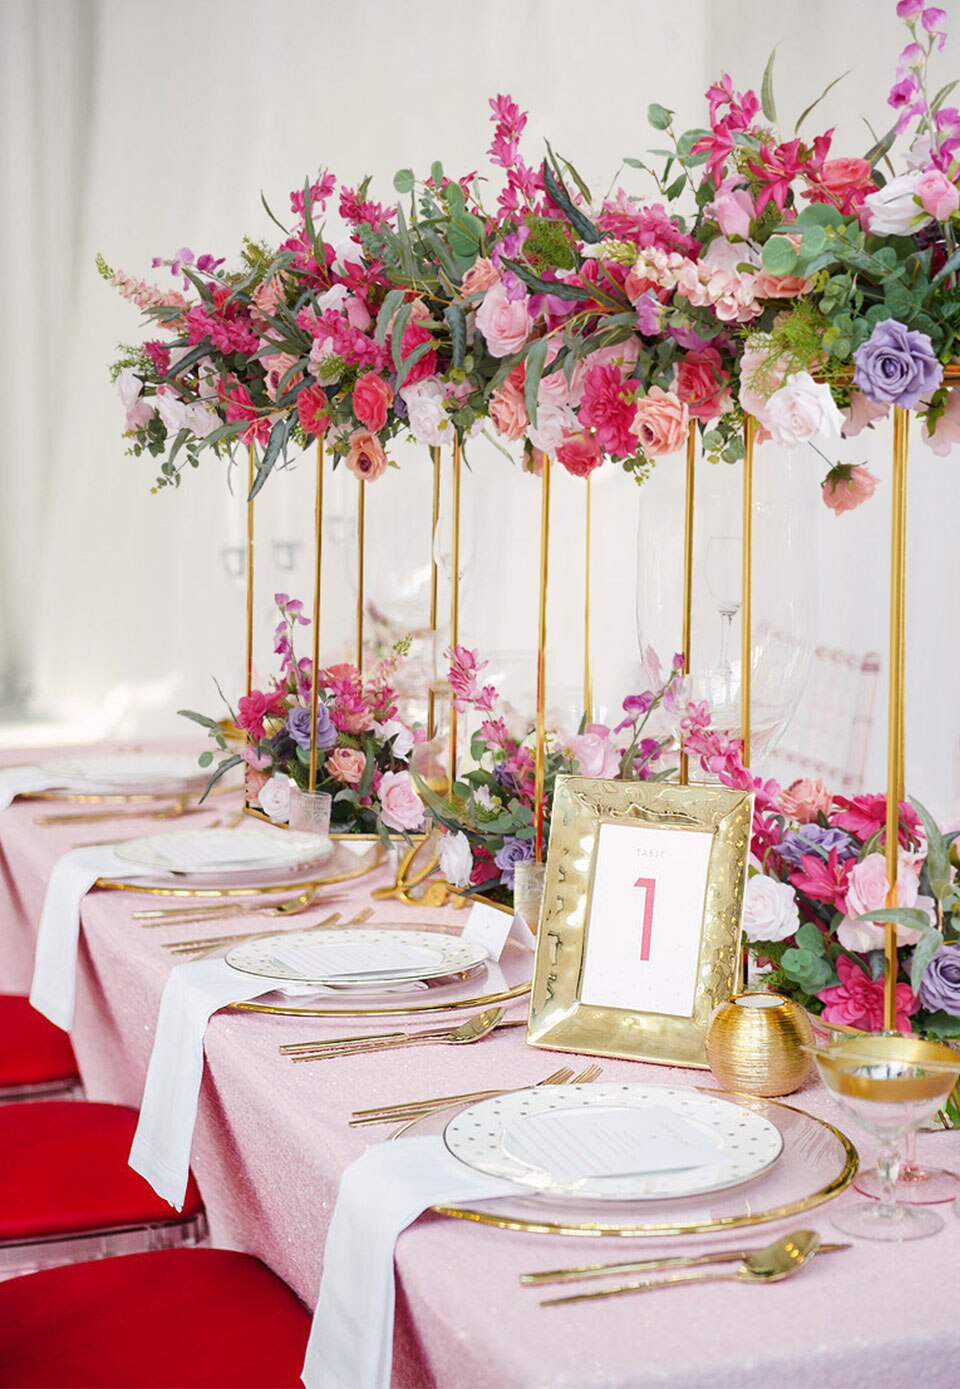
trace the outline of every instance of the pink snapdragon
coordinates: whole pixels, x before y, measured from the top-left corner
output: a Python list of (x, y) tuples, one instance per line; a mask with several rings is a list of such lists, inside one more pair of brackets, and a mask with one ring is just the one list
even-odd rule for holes
[(492, 686), (479, 687), (479, 674), (490, 663), (480, 660), (478, 651), (458, 645), (445, 652), (445, 658), (450, 661), (449, 679), (455, 707), (459, 713), (471, 708), (487, 712), (493, 711), (498, 695), (496, 688)]

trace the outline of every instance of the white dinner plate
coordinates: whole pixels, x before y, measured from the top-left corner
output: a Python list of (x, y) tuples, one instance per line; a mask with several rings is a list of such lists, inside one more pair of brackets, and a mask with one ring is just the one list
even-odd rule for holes
[(325, 859), (332, 851), (331, 841), (327, 838), (309, 833), (267, 828), (239, 828), (164, 831), (116, 845), (116, 856), (140, 869), (194, 875), (280, 870)]
[(780, 1157), (784, 1144), (779, 1129), (766, 1118), (732, 1102), (690, 1088), (609, 1082), (589, 1085), (544, 1086), (509, 1093), (468, 1107), (452, 1118), (444, 1129), (444, 1144), (457, 1159), (480, 1171), (556, 1197), (621, 1201), (652, 1200), (694, 1196), (742, 1184), (767, 1171)]
[(83, 754), (45, 762), (42, 767), (44, 773), (62, 780), (63, 789), (129, 791), (161, 789), (166, 790), (203, 784), (209, 778), (209, 772), (200, 767), (195, 754), (119, 752), (103, 754)]
[(241, 972), (292, 983), (331, 987), (347, 985), (368, 987), (435, 980), (478, 967), (487, 959), (480, 946), (439, 932), (377, 928), (333, 928), (323, 931), (288, 932), (239, 944), (226, 955), (227, 963)]

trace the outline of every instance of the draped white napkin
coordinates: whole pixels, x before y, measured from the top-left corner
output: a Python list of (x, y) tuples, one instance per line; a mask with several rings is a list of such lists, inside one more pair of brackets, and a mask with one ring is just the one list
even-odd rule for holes
[(54, 865), (48, 882), (38, 930), (30, 998), (32, 1005), (60, 1028), (69, 1031), (73, 1021), (75, 1002), (80, 913), (83, 898), (98, 878), (120, 876), (130, 881), (129, 866), (118, 857), (113, 846), (85, 846), (68, 852)]
[(37, 765), (19, 765), (0, 769), (0, 811), (6, 809), (18, 795), (55, 789), (62, 786), (64, 777), (53, 777)]
[(187, 1187), (190, 1156), (204, 1062), (204, 1036), (211, 1015), (231, 1002), (247, 1001), (276, 987), (271, 980), (242, 974), (217, 957), (176, 965), (167, 979), (161, 1001), (153, 1047), (146, 1078), (139, 1119), (128, 1164), (148, 1181), (157, 1193), (178, 1209), (182, 1209)]
[(474, 1171), (448, 1153), (440, 1136), (425, 1136), (373, 1145), (344, 1172), (325, 1246), (322, 1280), (301, 1378), (307, 1389), (390, 1389), (395, 1299), (394, 1249), (399, 1234), (434, 1204), (480, 1200), (522, 1192), (517, 1185)]

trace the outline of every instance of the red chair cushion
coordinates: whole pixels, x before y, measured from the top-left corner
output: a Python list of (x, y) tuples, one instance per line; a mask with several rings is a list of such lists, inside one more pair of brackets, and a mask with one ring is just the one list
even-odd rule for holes
[(31, 1006), (27, 997), (0, 993), (0, 1087), (16, 1086), (78, 1077), (76, 1061), (68, 1035), (51, 1023)]
[(103, 1389), (229, 1389), (299, 1387), (310, 1323), (310, 1314), (288, 1287), (256, 1259), (240, 1253), (206, 1249), (183, 1249), (136, 1254), (59, 1267), (0, 1283), (0, 1386)]
[(127, 1165), (138, 1114), (130, 1107), (91, 1102), (52, 1100), (0, 1107), (0, 1241), (18, 1241), (56, 1235), (190, 1219), (202, 1210), (202, 1201), (192, 1176), (189, 1183), (182, 1216), (156, 1194), (144, 1179)]

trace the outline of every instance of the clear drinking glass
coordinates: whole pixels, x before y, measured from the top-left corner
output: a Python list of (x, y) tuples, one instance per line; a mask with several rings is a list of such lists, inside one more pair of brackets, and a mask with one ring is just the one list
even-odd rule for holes
[[(915, 1205), (939, 1204), (960, 1198), (960, 1176), (948, 1170), (919, 1163), (916, 1156), (916, 1133), (911, 1131), (904, 1137), (903, 1156), (897, 1188), (897, 1199), (900, 1204)], [(858, 1191), (875, 1199), (879, 1197), (882, 1183), (881, 1175), (875, 1167), (858, 1172), (853, 1184)]]
[(329, 834), (332, 809), (332, 797), (330, 793), (319, 791), (309, 791), (293, 785), (290, 798), (289, 828), (325, 837)]
[(923, 1206), (899, 1204), (897, 1183), (902, 1161), (901, 1143), (906, 1135), (914, 1132), (943, 1106), (960, 1072), (960, 1057), (946, 1047), (907, 1036), (879, 1035), (849, 1037), (818, 1051), (816, 1059), (820, 1077), (843, 1112), (881, 1142), (876, 1164), (881, 1182), (879, 1200), (862, 1202), (833, 1214), (832, 1223), (846, 1234), (873, 1240), (896, 1242), (932, 1235), (944, 1226), (940, 1216)]
[(531, 862), (519, 862), (515, 867), (514, 888), (514, 912), (524, 920), (530, 931), (537, 934), (542, 907), (545, 880), (546, 864)]

